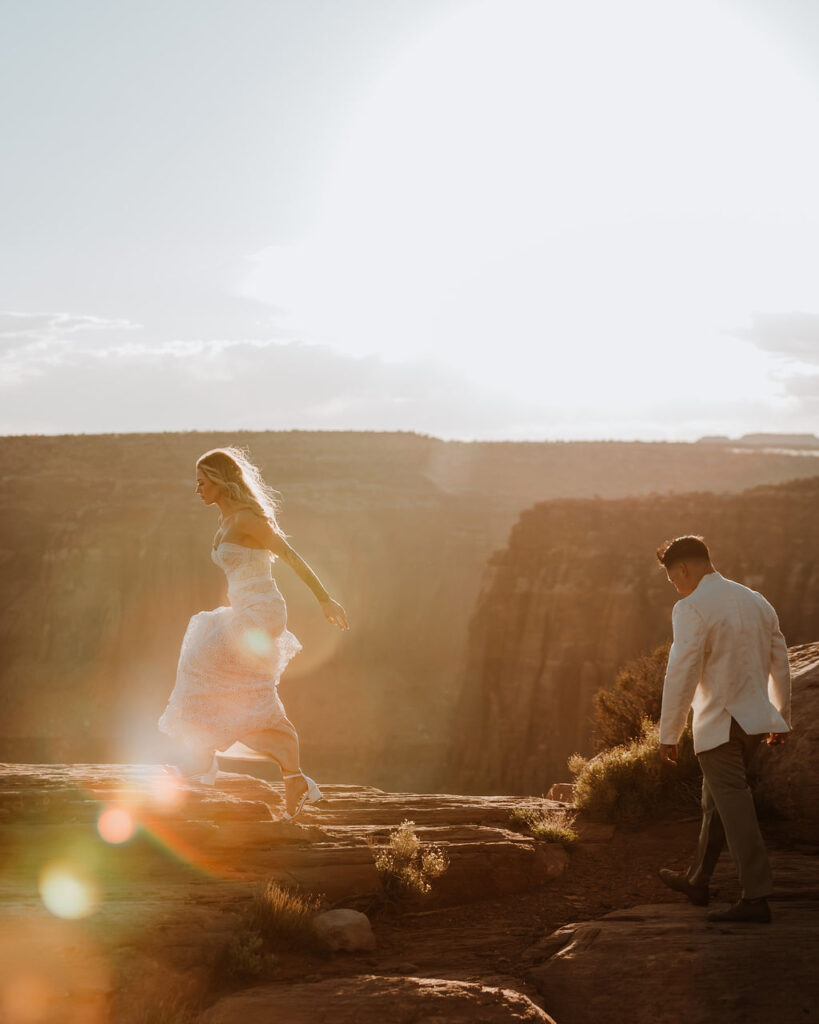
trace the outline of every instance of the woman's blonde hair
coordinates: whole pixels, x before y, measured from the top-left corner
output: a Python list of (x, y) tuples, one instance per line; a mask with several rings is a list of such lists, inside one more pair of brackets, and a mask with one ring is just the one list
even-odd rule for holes
[(266, 484), (257, 466), (251, 462), (246, 453), (241, 449), (231, 446), (208, 451), (197, 459), (196, 468), (201, 470), (211, 481), (222, 487), (231, 501), (241, 507), (248, 508), (265, 519), (276, 532), (283, 535), (276, 518), (280, 505), (278, 492)]

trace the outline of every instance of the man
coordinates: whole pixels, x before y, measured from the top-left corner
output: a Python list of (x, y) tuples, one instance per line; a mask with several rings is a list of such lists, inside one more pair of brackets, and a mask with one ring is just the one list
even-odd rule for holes
[(695, 860), (688, 872), (660, 871), (662, 882), (700, 906), (709, 901), (709, 880), (726, 841), (743, 887), (740, 900), (727, 910), (708, 913), (709, 921), (768, 922), (771, 916), (767, 898), (772, 888), (771, 872), (747, 778), (749, 759), (765, 737), (770, 745), (783, 742), (790, 727), (790, 677), (787, 649), (774, 609), (760, 594), (719, 574), (712, 565), (709, 550), (701, 537), (682, 536), (662, 544), (656, 556), (681, 597), (673, 609), (673, 640), (664, 682), (660, 726), (660, 757), (676, 765), (678, 743), (692, 705), (694, 747), (703, 773), (702, 798), (703, 819)]

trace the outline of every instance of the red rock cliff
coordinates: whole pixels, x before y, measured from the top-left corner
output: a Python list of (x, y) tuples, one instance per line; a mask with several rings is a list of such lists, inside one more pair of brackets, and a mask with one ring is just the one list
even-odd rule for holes
[(594, 693), (611, 684), (623, 663), (671, 637), (670, 613), (677, 596), (657, 564), (653, 551), (664, 538), (690, 532), (705, 535), (718, 571), (763, 593), (776, 606), (788, 644), (808, 643), (819, 636), (819, 533), (816, 529), (819, 483), (815, 478), (731, 495), (689, 494), (618, 500), (564, 500), (541, 503), (525, 512), (513, 530), (507, 548), (491, 558), (470, 627), (464, 684), (453, 726), (452, 786), (471, 792), (541, 793), (566, 776), (566, 759), (574, 750), (589, 754)]

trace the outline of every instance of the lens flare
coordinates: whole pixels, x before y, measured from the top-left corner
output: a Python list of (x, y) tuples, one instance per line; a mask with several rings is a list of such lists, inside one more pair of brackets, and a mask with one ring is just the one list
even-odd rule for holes
[(273, 643), (267, 632), (260, 628), (254, 627), (247, 629), (243, 635), (243, 644), (251, 653), (260, 657), (269, 656), (273, 650)]
[(71, 864), (57, 862), (47, 865), (41, 873), (39, 883), (40, 895), (45, 906), (55, 916), (66, 919), (75, 919), (85, 917), (92, 913), (98, 905), (98, 896), (95, 886)]
[(97, 829), (100, 836), (104, 841), (110, 844), (120, 844), (129, 840), (134, 834), (136, 825), (132, 816), (124, 807), (110, 806), (102, 811), (98, 818)]
[(156, 810), (163, 812), (171, 813), (181, 808), (187, 797), (187, 792), (183, 783), (166, 771), (159, 770), (152, 775), (148, 784), (148, 790), (151, 802)]

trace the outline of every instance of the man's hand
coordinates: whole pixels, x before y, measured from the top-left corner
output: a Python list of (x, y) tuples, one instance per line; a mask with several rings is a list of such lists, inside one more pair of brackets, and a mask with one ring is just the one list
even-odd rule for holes
[(787, 741), (788, 733), (780, 733), (770, 732), (766, 739), (766, 743), (770, 746), (783, 744)]
[(678, 757), (678, 748), (677, 744), (662, 744), (661, 742), (659, 750), (661, 760), (672, 765), (676, 766)]

